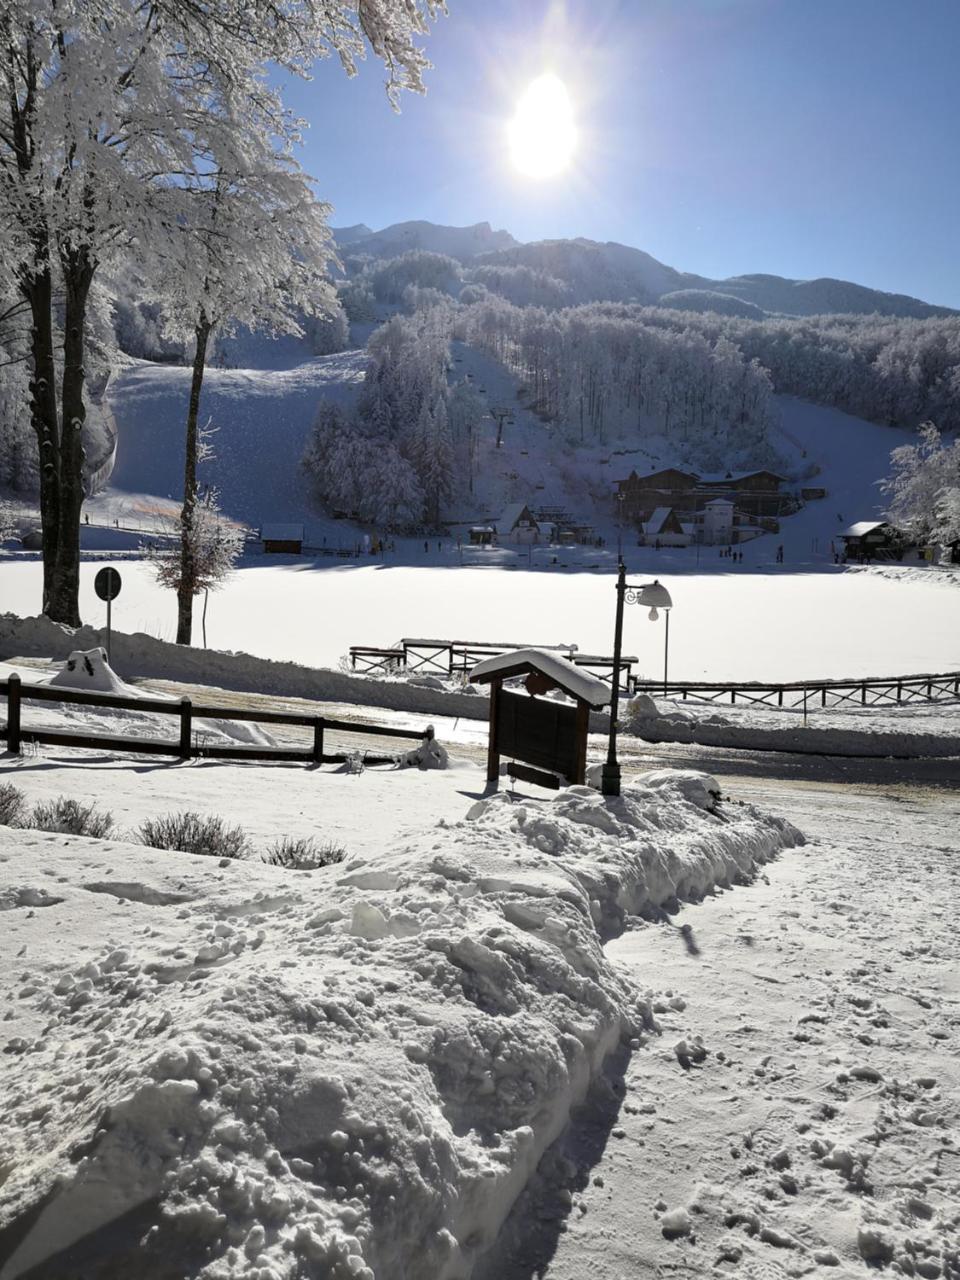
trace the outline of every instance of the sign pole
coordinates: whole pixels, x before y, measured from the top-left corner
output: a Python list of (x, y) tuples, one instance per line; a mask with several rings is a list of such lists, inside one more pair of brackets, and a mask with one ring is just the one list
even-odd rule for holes
[(111, 649), (111, 635), (112, 613), (112, 597), (107, 599), (107, 658), (108, 664), (112, 666)]

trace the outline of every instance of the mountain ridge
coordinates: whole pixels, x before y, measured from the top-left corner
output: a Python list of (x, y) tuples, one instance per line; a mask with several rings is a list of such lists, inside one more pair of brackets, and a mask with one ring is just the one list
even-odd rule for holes
[(805, 281), (768, 273), (743, 273), (720, 280), (682, 271), (661, 262), (642, 249), (612, 241), (602, 242), (582, 237), (519, 242), (506, 229), (494, 230), (486, 220), (463, 228), (416, 220), (393, 224), (375, 232), (364, 224), (332, 229), (337, 245), (350, 256), (361, 253), (385, 259), (415, 249), (446, 254), (470, 266), (525, 266), (560, 280), (570, 288), (573, 302), (616, 301), (671, 305), (669, 294), (688, 293), (684, 306), (691, 306), (690, 293), (725, 295), (728, 303), (732, 297), (768, 313), (801, 316), (824, 314), (873, 314), (923, 319), (959, 315), (958, 310), (933, 304), (908, 295), (887, 292), (835, 277), (816, 277)]

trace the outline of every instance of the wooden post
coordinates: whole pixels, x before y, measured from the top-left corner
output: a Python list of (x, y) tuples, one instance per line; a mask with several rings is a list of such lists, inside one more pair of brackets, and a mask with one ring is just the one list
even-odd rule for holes
[(502, 683), (502, 677), (494, 677), (491, 682), (490, 695), (488, 757), (487, 766), (487, 782), (498, 781), (500, 760), (498, 737), (499, 700)]
[(180, 704), (180, 722), (179, 755), (181, 759), (188, 760), (191, 756), (191, 728), (192, 706), (190, 698), (182, 697)]
[(9, 678), (7, 684), (7, 749), (12, 753), (21, 754), (21, 679), (19, 675), (13, 673)]
[(577, 758), (574, 776), (569, 780), (575, 785), (585, 785), (587, 739), (589, 731), (589, 722), (590, 708), (588, 702), (577, 699), (577, 708), (576, 730), (577, 734)]
[(323, 759), (324, 735), (324, 721), (322, 717), (318, 717), (314, 722), (313, 745), (312, 757), (315, 764), (321, 764)]

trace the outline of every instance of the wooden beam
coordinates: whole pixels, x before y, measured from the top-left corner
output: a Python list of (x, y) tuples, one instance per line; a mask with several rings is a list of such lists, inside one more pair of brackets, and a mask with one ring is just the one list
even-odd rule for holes
[(489, 707), (489, 734), (487, 768), (487, 782), (498, 781), (500, 760), (498, 736), (499, 700), (502, 683), (502, 677), (496, 676), (491, 680)]

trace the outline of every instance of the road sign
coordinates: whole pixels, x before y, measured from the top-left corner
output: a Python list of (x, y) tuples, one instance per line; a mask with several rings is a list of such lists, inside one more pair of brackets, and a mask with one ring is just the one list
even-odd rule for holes
[(111, 648), (112, 632), (112, 601), (119, 595), (121, 587), (121, 578), (119, 573), (112, 565), (101, 569), (96, 573), (94, 586), (97, 597), (107, 602), (107, 629), (106, 644), (108, 665), (112, 662)]
[(114, 567), (105, 567), (97, 572), (94, 585), (97, 596), (102, 600), (109, 602), (119, 595), (121, 587), (121, 578), (119, 572)]

